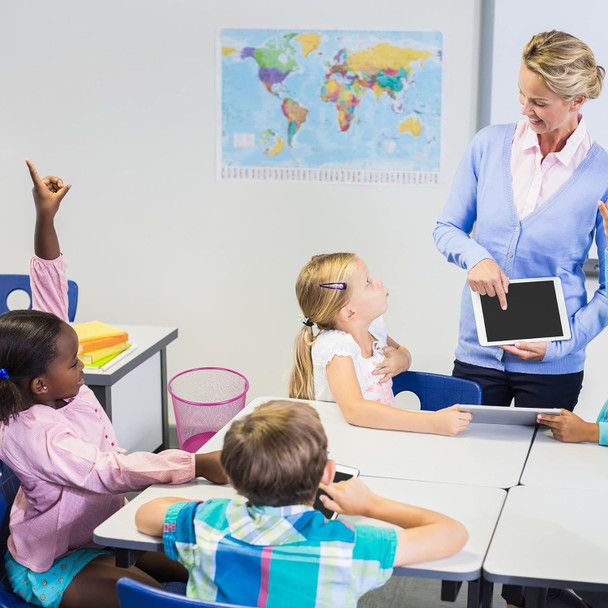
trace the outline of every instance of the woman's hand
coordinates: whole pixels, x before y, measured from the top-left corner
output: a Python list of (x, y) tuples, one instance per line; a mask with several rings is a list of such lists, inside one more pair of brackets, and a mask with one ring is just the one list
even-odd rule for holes
[(384, 375), (379, 381), (381, 383), (387, 382), (391, 378), (400, 373), (408, 370), (411, 364), (411, 357), (408, 350), (403, 347), (397, 349), (391, 346), (387, 346), (383, 350), (385, 358), (372, 373), (375, 375)]
[(34, 165), (28, 158), (26, 161), (33, 184), (33, 196), (38, 216), (44, 215), (48, 218), (53, 218), (57, 212), (61, 202), (71, 187), (71, 184), (64, 184), (61, 178), (54, 176), (47, 176), (43, 179), (40, 178)]
[(468, 282), (471, 289), (481, 295), (487, 295), (492, 297), (497, 296), (499, 300), (500, 305), (503, 310), (507, 310), (507, 302), (506, 295), (508, 292), (509, 279), (495, 261), (489, 258), (485, 258), (476, 264), (468, 273)]
[(472, 419), (472, 414), (469, 412), (462, 412), (458, 410), (457, 405), (442, 409), (432, 413), (433, 419), (433, 426), (435, 434), (454, 436), (460, 433), (466, 429)]
[(522, 360), (537, 361), (542, 361), (546, 353), (547, 347), (547, 342), (536, 342), (532, 343), (523, 341), (521, 342), (517, 342), (513, 345), (504, 345), (499, 347), (506, 351), (517, 356)]
[(550, 415), (542, 414), (537, 417), (538, 422), (547, 425), (550, 429), (555, 439), (565, 442), (586, 442), (599, 443), (599, 425), (595, 423), (588, 423), (570, 411), (562, 409), (560, 415)]

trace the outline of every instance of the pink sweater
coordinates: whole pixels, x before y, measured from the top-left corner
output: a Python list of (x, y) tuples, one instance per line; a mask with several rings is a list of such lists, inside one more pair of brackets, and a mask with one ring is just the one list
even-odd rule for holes
[[(60, 410), (43, 405), (34, 405), (21, 413), (7, 425), (0, 426), (0, 457), (15, 473), (22, 483), (11, 511), (8, 549), (16, 561), (36, 572), (44, 572), (50, 568), (54, 560), (78, 548), (93, 546), (93, 529), (127, 503), (123, 492), (141, 490), (153, 483), (183, 483), (194, 479), (194, 455), (180, 450), (167, 450), (158, 454), (139, 452), (127, 454), (118, 446), (112, 424), (91, 390), (83, 385), (79, 394)], [(49, 261), (33, 257), (30, 268), (34, 308), (54, 313), (63, 319), (67, 319), (67, 288), (64, 257)]]

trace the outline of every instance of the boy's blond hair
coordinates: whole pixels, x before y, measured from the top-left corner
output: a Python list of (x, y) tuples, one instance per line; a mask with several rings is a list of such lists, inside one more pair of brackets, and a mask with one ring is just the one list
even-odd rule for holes
[(221, 462), (234, 488), (255, 506), (280, 506), (300, 504), (312, 504), (327, 461), (327, 439), (317, 412), (309, 404), (275, 400), (261, 405), (249, 415), (232, 423), (224, 439)]
[[(358, 258), (354, 253), (334, 253), (314, 256), (301, 270), (296, 283), (296, 295), (301, 309), (310, 326), (304, 325), (297, 334), (294, 345), (294, 365), (289, 384), (289, 396), (293, 398), (314, 399), (313, 367), (311, 351), (315, 338), (311, 324), (316, 324), (319, 330), (333, 330), (338, 313), (349, 301), (351, 291), (348, 287), (348, 282), (357, 266)], [(346, 289), (336, 289), (321, 287), (322, 284), (344, 283)]]

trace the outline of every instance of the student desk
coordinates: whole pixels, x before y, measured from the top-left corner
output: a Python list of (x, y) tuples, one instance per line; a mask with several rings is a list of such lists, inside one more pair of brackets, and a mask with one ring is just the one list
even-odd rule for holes
[(593, 591), (608, 591), (608, 532), (606, 526), (606, 515), (608, 511), (608, 491), (578, 490), (574, 491), (570, 488), (521, 486), (510, 489), (483, 567), (484, 577), (490, 581), (527, 586), (526, 608), (539, 608), (545, 605), (545, 592), (547, 587), (570, 588)]
[[(482, 565), (506, 495), (504, 490), (478, 486), (469, 487), (453, 484), (441, 484), (383, 478), (363, 477), (364, 482), (375, 492), (402, 502), (406, 502), (445, 513), (463, 522), (469, 531), (469, 541), (461, 552), (448, 558), (396, 569), (395, 574), (459, 582), (470, 581), (469, 607), (480, 606), (478, 588)], [(94, 538), (97, 543), (117, 548), (116, 561), (119, 566), (127, 566), (133, 563), (141, 551), (163, 551), (162, 540), (139, 533), (135, 528), (134, 515), (140, 505), (154, 498), (164, 496), (176, 496), (202, 500), (214, 497), (235, 498), (236, 492), (229, 486), (216, 486), (202, 478), (189, 483), (177, 486), (155, 485), (148, 488), (127, 505), (95, 529)], [(358, 523), (375, 523), (381, 526), (391, 525), (360, 517), (352, 517)]]
[(178, 337), (178, 329), (172, 328), (115, 324), (129, 333), (129, 341), (136, 346), (132, 351), (105, 371), (84, 368), (84, 381), (93, 391), (111, 420), (117, 435), (120, 446), (128, 451), (155, 451), (169, 446), (166, 357), (166, 346)]
[[(329, 444), (329, 456), (338, 463), (358, 468), (362, 474), (366, 476), (483, 486), (497, 488), (509, 488), (517, 485), (529, 451), (535, 428), (522, 426), (479, 424), (471, 424), (466, 431), (455, 437), (396, 431), (377, 430), (348, 425), (336, 403), (308, 401), (318, 412), (327, 435)], [(222, 448), (223, 437), (228, 427), (224, 427), (200, 449), (204, 452)], [(259, 405), (277, 397), (261, 397), (250, 402), (237, 417), (248, 414)]]
[(564, 488), (598, 490), (608, 491), (608, 447), (595, 444), (564, 443), (554, 439), (547, 427), (541, 426), (535, 438), (520, 482), (526, 486), (540, 486), (558, 488)]

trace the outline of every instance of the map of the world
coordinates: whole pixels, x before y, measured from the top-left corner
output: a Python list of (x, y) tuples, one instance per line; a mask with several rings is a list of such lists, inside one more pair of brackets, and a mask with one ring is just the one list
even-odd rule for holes
[(220, 30), (221, 96), (220, 177), (226, 179), (329, 181), (360, 183), (438, 183), (440, 163), (442, 38), (440, 32), (311, 31), (241, 29)]

